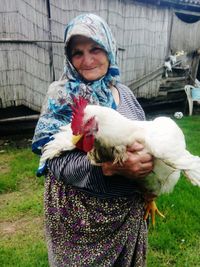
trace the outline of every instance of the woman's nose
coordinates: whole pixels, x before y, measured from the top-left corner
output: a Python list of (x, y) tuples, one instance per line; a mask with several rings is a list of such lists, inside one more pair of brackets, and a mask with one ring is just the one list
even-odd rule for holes
[(83, 58), (83, 62), (82, 62), (85, 66), (89, 66), (93, 63), (94, 59), (93, 60), (93, 55), (89, 54), (91, 53), (87, 53), (85, 54), (84, 54)]

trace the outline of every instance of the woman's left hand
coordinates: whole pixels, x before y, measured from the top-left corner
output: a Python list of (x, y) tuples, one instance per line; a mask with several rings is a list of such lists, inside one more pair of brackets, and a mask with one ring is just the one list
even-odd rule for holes
[(142, 144), (135, 142), (131, 147), (127, 148), (127, 154), (128, 158), (127, 159), (122, 165), (118, 163), (116, 164), (111, 163), (113, 162), (106, 162), (102, 164), (102, 168), (104, 175), (108, 176), (117, 175), (121, 175), (126, 177), (132, 179), (142, 178), (146, 176), (152, 171), (153, 167), (153, 158), (150, 154), (145, 152), (143, 153), (139, 152), (145, 148)]

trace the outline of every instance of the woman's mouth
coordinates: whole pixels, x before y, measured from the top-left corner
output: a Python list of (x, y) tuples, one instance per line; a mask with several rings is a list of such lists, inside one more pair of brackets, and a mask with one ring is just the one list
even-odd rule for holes
[(85, 68), (81, 70), (83, 71), (90, 71), (96, 69), (98, 67), (92, 67), (90, 68)]

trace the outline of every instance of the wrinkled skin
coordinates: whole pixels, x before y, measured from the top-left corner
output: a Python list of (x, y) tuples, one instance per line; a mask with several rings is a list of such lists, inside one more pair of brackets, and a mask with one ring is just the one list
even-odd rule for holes
[(116, 163), (118, 164), (114, 164), (111, 162), (106, 162), (101, 164), (104, 175), (109, 176), (116, 174), (119, 175), (124, 176), (130, 179), (142, 178), (148, 175), (153, 169), (153, 157), (149, 154), (146, 153), (142, 154), (138, 154), (138, 152), (143, 150), (143, 145), (139, 143), (134, 143), (131, 147), (127, 148), (127, 155), (128, 157), (123, 164)]

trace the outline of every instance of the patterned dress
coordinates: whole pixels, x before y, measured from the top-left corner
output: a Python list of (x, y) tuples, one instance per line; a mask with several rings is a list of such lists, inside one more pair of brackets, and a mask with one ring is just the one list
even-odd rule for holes
[[(49, 161), (49, 170), (46, 177), (45, 188), (45, 205), (46, 233), (50, 266), (63, 267), (91, 267), (89, 266), (104, 267), (114, 266), (128, 267), (132, 266), (139, 267), (145, 266), (146, 261), (147, 239), (147, 228), (144, 219), (144, 201), (140, 192), (135, 183), (123, 177), (108, 177), (104, 176), (100, 167), (90, 165), (86, 155), (81, 152), (68, 152), (63, 156)], [(131, 119), (144, 119), (144, 114), (140, 106), (129, 89), (123, 85), (119, 85), (118, 89), (120, 96), (120, 103), (117, 108), (118, 112)]]

